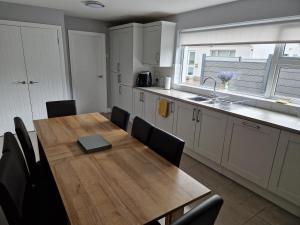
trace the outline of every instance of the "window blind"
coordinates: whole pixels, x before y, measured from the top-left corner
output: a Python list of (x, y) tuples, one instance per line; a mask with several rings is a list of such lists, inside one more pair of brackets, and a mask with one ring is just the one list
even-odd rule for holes
[(260, 23), (256, 21), (256, 23), (252, 24), (250, 22), (245, 25), (237, 24), (236, 25), (232, 24), (227, 26), (201, 28), (197, 29), (189, 30), (182, 30), (180, 33), (180, 45), (203, 45), (224, 44), (261, 43), (275, 43), (300, 42), (300, 19), (295, 21), (289, 21), (272, 23), (268, 22), (262, 22)]

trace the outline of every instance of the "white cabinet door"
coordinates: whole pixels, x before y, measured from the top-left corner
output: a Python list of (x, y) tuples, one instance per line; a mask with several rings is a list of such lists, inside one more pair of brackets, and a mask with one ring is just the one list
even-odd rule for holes
[(120, 61), (119, 56), (120, 52), (119, 43), (120, 36), (118, 30), (113, 30), (115, 31), (110, 31), (110, 70), (113, 72), (120, 72)]
[(121, 85), (119, 86), (120, 96), (120, 102), (121, 108), (125, 110), (131, 114), (132, 112), (132, 87), (127, 86), (123, 85)]
[(141, 118), (144, 118), (144, 92), (141, 91), (136, 89), (133, 89), (133, 115), (134, 117), (137, 116)]
[(47, 118), (46, 103), (48, 101), (62, 100), (66, 98), (66, 79), (61, 62), (61, 56), (58, 38), (58, 31), (54, 29), (46, 29), (38, 28), (22, 27), (21, 30), (25, 60), (28, 78), (30, 84), (29, 85), (30, 96), (32, 105), (33, 119), (42, 119)]
[(69, 41), (71, 65), (73, 97), (76, 101), (77, 112), (80, 114), (84, 113), (99, 112), (107, 112), (107, 93), (106, 70), (106, 57), (105, 38), (105, 34), (76, 31), (69, 31)]
[[(156, 109), (156, 118), (155, 125), (159, 128), (167, 132), (172, 133), (173, 133), (174, 116), (175, 112), (175, 102), (171, 99), (166, 98), (162, 97), (159, 97), (159, 99), (166, 99), (169, 103), (169, 112), (167, 117), (165, 118), (160, 115)], [(158, 110), (159, 105), (159, 100), (158, 103), (157, 108)]]
[(233, 172), (265, 188), (266, 188), (269, 180), (280, 131), (277, 129), (252, 122), (236, 118), (230, 118), (227, 128), (224, 152), (222, 160), (222, 165)]
[(154, 26), (150, 27), (145, 27), (144, 30), (144, 46), (143, 57), (143, 61), (145, 64), (154, 65), (159, 65), (160, 58), (160, 54), (161, 32), (161, 27), (159, 26)]
[(216, 112), (211, 110), (203, 109), (199, 109), (196, 120), (197, 120), (197, 128), (194, 148), (197, 153), (219, 164), (221, 163), (224, 142), (227, 122), (227, 116), (221, 113)]
[(157, 103), (159, 99), (159, 96), (150, 93), (144, 92), (144, 119), (150, 123), (155, 124), (155, 119), (157, 111)]
[(111, 85), (111, 102), (112, 106), (116, 106), (121, 107), (120, 104), (120, 86), (118, 82), (118, 77), (117, 73), (113, 72), (110, 73)]
[(0, 100), (1, 104), (0, 111), (0, 137), (6, 131), (14, 132), (14, 126), (13, 119), (16, 115), (22, 118), (28, 130), (33, 131), (32, 116), (28, 88), (23, 52), (21, 36), (19, 27), (0, 25)]
[(120, 58), (120, 76), (121, 84), (125, 85), (132, 86), (134, 85), (133, 66), (133, 29), (131, 28), (126, 28), (128, 29), (123, 29), (119, 32), (120, 40), (119, 38)]
[(185, 148), (188, 148), (189, 150), (193, 150), (194, 144), (195, 135), (196, 127), (196, 117), (197, 109), (198, 108), (193, 105), (181, 102), (176, 102), (176, 112), (174, 134), (185, 141)]
[(275, 193), (299, 206), (300, 206), (300, 135), (294, 134), (284, 131), (282, 131), (280, 137), (278, 146), (275, 158), (272, 172), (269, 185), (269, 189)]

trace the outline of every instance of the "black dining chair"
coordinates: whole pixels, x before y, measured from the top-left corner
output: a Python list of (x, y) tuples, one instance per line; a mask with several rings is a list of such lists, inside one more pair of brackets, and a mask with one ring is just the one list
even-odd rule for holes
[[(223, 199), (218, 195), (214, 195), (199, 205), (192, 209), (177, 220), (173, 223), (171, 224), (174, 225), (214, 225), (220, 210), (223, 204)], [(147, 224), (149, 225), (160, 225), (160, 223), (156, 221), (154, 222)]]
[(28, 179), (26, 164), (24, 158), (22, 159), (23, 155), (18, 154), (22, 152), (19, 148), (18, 144), (12, 133), (5, 133), (4, 138), (3, 149), (3, 153), (2, 157), (0, 161), (0, 204), (7, 220), (9, 225), (23, 225), (38, 224), (33, 214), (34, 200), (33, 190), (31, 184)]
[(4, 134), (3, 151), (2, 149), (3, 154), (0, 163), (0, 204), (2, 208), (9, 225), (36, 225), (40, 224), (49, 225), (55, 224), (60, 225), (67, 225), (68, 221), (65, 210), (63, 207), (62, 203), (57, 201), (57, 197), (50, 191), (48, 183), (45, 189), (38, 186), (32, 186), (32, 184), (28, 172), (25, 160), (16, 139), (12, 133), (8, 132)]
[(35, 184), (37, 183), (41, 173), (41, 167), (40, 163), (36, 161), (36, 159), (34, 149), (28, 132), (25, 125), (20, 117), (16, 117), (14, 118), (15, 130), (18, 138), (22, 147), (23, 151), (32, 180)]
[(133, 137), (137, 139), (141, 142), (146, 145), (148, 145), (150, 137), (151, 131), (152, 133), (153, 126), (149, 123), (139, 117), (135, 117), (133, 121), (132, 127), (132, 131), (131, 134)]
[(149, 145), (148, 145), (150, 149), (151, 149), (163, 157), (174, 165), (178, 167), (179, 167), (180, 162), (183, 150), (185, 143), (184, 141), (168, 133), (157, 128), (153, 128), (150, 136)]
[(76, 101), (74, 100), (63, 100), (61, 101), (54, 101), (46, 102), (46, 106), (47, 110), (48, 118), (60, 117), (65, 116), (75, 115), (77, 114), (76, 105)]
[(111, 122), (112, 122), (122, 129), (126, 131), (127, 131), (128, 123), (130, 116), (130, 114), (126, 111), (118, 107), (114, 106), (112, 110), (111, 118)]

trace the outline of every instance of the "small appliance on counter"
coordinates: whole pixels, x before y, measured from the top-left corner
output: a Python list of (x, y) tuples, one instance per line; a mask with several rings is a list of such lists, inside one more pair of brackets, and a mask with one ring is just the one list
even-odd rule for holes
[(164, 89), (169, 90), (171, 89), (171, 77), (170, 76), (166, 76), (165, 79), (164, 85)]
[(142, 71), (144, 72), (140, 72), (137, 77), (136, 84), (137, 87), (151, 87), (152, 85), (152, 77), (151, 72), (147, 71)]

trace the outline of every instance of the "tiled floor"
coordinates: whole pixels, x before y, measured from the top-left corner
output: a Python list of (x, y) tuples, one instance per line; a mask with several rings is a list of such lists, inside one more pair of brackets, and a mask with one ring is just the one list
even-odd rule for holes
[[(300, 219), (294, 216), (254, 193), (202, 164), (185, 154), (183, 154), (181, 161), (180, 168), (187, 173), (212, 190), (212, 194), (218, 194), (223, 197), (224, 203), (215, 225), (300, 225)], [(36, 136), (34, 132), (30, 132), (32, 140), (36, 150), (37, 149)], [(200, 203), (201, 202), (195, 202), (194, 204), (185, 208), (186, 212), (192, 207)], [(128, 125), (128, 133), (131, 133), (131, 124)], [(0, 146), (2, 147), (3, 138), (0, 136)], [(106, 115), (109, 119), (109, 114)]]
[(183, 155), (180, 166), (180, 168), (193, 177), (212, 190), (212, 194), (218, 194), (223, 197), (224, 203), (215, 225), (300, 225), (300, 219), (294, 216), (278, 207), (254, 193), (245, 188), (222, 175), (207, 167), (185, 154)]

